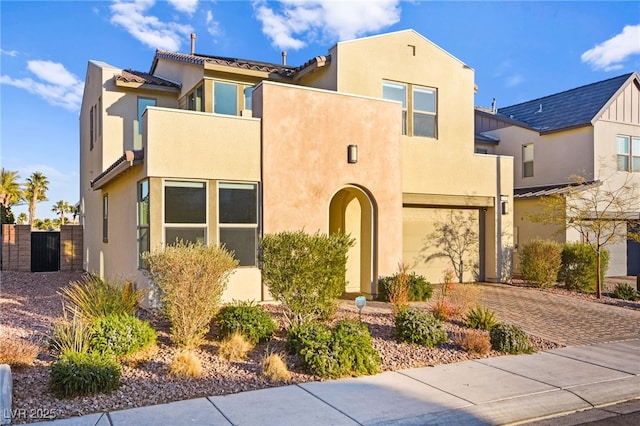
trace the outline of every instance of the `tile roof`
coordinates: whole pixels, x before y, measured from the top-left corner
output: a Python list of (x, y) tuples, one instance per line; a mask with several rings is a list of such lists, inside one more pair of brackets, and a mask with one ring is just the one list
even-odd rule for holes
[(139, 83), (167, 87), (180, 88), (179, 84), (166, 80), (148, 73), (132, 70), (123, 70), (121, 74), (114, 75), (116, 81)]
[(190, 63), (200, 65), (207, 63), (265, 72), (269, 73), (273, 73), (288, 77), (295, 73), (296, 67), (256, 61), (235, 58), (216, 56), (197, 54), (186, 54), (173, 52), (157, 49), (154, 62), (152, 66), (151, 73), (153, 73), (158, 58), (162, 58)]
[(544, 186), (524, 188), (514, 188), (514, 199), (523, 199), (541, 197), (556, 194), (562, 194), (567, 192), (571, 189), (578, 187), (582, 190), (587, 190), (601, 185), (602, 181), (596, 180), (597, 181), (592, 181), (576, 183), (568, 183)]
[(527, 123), (536, 130), (543, 132), (547, 132), (589, 124), (612, 97), (634, 73), (629, 73), (617, 77), (583, 86), (566, 91), (519, 104), (498, 109), (498, 114)]

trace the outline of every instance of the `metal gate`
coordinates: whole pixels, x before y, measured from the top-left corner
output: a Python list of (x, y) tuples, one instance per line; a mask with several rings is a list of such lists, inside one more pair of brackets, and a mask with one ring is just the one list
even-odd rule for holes
[[(629, 239), (627, 242), (627, 276), (636, 276), (640, 275), (640, 243)], [(636, 222), (637, 223), (629, 223), (629, 231), (635, 233), (640, 233), (640, 223)]]
[(31, 272), (41, 272), (60, 271), (60, 232), (31, 232)]

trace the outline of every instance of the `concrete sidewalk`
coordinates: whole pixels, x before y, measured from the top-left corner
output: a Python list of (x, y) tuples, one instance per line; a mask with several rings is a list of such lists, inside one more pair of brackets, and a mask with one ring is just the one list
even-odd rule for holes
[(453, 364), (383, 373), (375, 376), (306, 383), (227, 395), (180, 401), (172, 403), (38, 423), (38, 425), (66, 426), (77, 425), (119, 426), (130, 425), (396, 425), (477, 425), (525, 422), (640, 398), (640, 339), (585, 346), (567, 347), (529, 355), (506, 356), (469, 361)]

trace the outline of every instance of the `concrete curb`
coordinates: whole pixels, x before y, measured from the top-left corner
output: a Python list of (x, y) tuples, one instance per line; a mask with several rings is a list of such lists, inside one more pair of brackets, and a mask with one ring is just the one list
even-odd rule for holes
[(9, 425), (12, 421), (12, 376), (10, 366), (6, 364), (1, 364), (0, 367), (0, 425)]

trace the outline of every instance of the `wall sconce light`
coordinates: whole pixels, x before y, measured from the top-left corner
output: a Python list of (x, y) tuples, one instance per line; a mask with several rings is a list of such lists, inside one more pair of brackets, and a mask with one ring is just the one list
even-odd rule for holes
[(348, 163), (357, 163), (358, 159), (358, 146), (356, 145), (348, 145)]
[(509, 214), (509, 207), (508, 200), (508, 196), (504, 195), (501, 195), (501, 206), (502, 214), (504, 215)]

